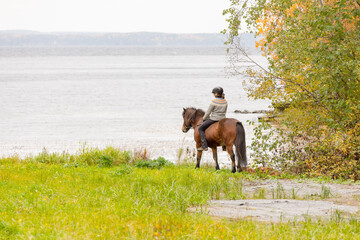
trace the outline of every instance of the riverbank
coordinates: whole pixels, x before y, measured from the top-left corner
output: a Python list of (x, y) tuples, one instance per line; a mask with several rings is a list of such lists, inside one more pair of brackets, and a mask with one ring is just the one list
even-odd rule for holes
[[(294, 185), (290, 189), (285, 182), (301, 184), (301, 178), (283, 175), (275, 176), (259, 172), (231, 173), (229, 169), (215, 171), (213, 167), (209, 168), (194, 169), (194, 163), (162, 164), (168, 162), (164, 159), (144, 160), (127, 151), (117, 151), (111, 148), (101, 150), (85, 151), (79, 155), (42, 153), (30, 159), (8, 158), (0, 159), (0, 233), (0, 238), (19, 238), (74, 239), (95, 238), (108, 239), (113, 238), (150, 239), (233, 239), (241, 237), (249, 239), (303, 239), (304, 237), (312, 239), (355, 239), (360, 237), (360, 224), (357, 213), (336, 212), (336, 216), (332, 218), (325, 217), (321, 220), (308, 218), (271, 223), (248, 217), (242, 217), (232, 220), (226, 217), (213, 217), (209, 211), (213, 201), (224, 200), (230, 201), (239, 200), (252, 200), (262, 198), (270, 200), (291, 198), (291, 189), (294, 189), (298, 200), (303, 197), (301, 185)], [(317, 188), (313, 191), (319, 195), (309, 195), (309, 201), (328, 201), (327, 196), (337, 195), (330, 185), (330, 194), (323, 193)], [(343, 185), (339, 187), (358, 189), (359, 185)], [(317, 186), (328, 186), (326, 182), (318, 183), (308, 180)], [(356, 200), (358, 194), (349, 192)], [(274, 185), (274, 199), (270, 187)], [(289, 180), (280, 180), (285, 177)], [(197, 209), (196, 213), (191, 209)]]

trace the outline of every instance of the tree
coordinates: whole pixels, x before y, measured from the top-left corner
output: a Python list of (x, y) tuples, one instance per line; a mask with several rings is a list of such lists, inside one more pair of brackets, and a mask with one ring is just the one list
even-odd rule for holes
[[(223, 32), (229, 35), (228, 45), (234, 46), (243, 22), (254, 32), (259, 39), (256, 44), (269, 61), (269, 68), (260, 70), (248, 69), (247, 73), (251, 78), (250, 83), (253, 87), (248, 89), (249, 96), (255, 99), (270, 99), (274, 104), (285, 103), (291, 103), (282, 116), (282, 128), (286, 127), (287, 136), (302, 142), (303, 154), (291, 160), (302, 166), (302, 171), (314, 173), (330, 174), (334, 177), (341, 177), (360, 178), (360, 5), (360, 1), (340, 0), (231, 0), (231, 8), (224, 10), (224, 15), (228, 15), (229, 28)], [(293, 151), (296, 144), (292, 144), (284, 151)], [(245, 54), (242, 48), (234, 47), (239, 50), (236, 54)]]

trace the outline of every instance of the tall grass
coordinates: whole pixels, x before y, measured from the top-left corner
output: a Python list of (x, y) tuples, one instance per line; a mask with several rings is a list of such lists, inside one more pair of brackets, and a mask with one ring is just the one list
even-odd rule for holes
[[(71, 164), (75, 166), (86, 165), (97, 165), (116, 166), (120, 164), (126, 164), (131, 163), (135, 159), (130, 151), (124, 151), (120, 149), (112, 147), (107, 147), (104, 149), (95, 148), (91, 148), (87, 146), (83, 146), (76, 154), (70, 154), (66, 152), (58, 153), (49, 153), (45, 148), (39, 155), (29, 157), (24, 160), (29, 161), (36, 162), (52, 164)], [(112, 163), (105, 164), (103, 163), (107, 161)]]
[[(354, 239), (360, 236), (360, 223), (356, 221), (346, 222), (342, 221), (318, 222), (307, 221), (295, 225), (291, 223), (272, 224), (243, 220), (235, 221), (213, 218), (205, 214), (191, 213), (186, 210), (193, 206), (204, 206), (211, 199), (241, 199), (245, 197), (243, 186), (243, 174), (233, 174), (228, 170), (216, 171), (209, 169), (192, 169), (194, 167), (166, 165), (154, 168), (138, 166), (136, 162), (132, 163), (131, 153), (109, 148), (103, 150), (95, 149), (78, 153), (79, 155), (42, 153), (35, 157), (21, 160), (14, 158), (0, 159), (0, 239), (155, 239), (290, 239)], [(103, 166), (106, 161), (113, 161), (112, 165)]]

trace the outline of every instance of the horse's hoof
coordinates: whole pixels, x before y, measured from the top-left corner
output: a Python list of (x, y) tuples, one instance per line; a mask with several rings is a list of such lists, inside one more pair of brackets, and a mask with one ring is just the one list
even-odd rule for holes
[(232, 170), (232, 173), (235, 173), (236, 171), (236, 169), (234, 167)]
[(216, 170), (220, 170), (219, 166), (216, 166)]

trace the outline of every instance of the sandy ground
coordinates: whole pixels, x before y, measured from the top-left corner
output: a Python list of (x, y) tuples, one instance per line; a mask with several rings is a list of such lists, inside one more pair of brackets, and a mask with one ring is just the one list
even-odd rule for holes
[[(318, 218), (325, 219), (343, 219), (360, 218), (360, 185), (350, 184), (335, 184), (333, 183), (321, 184), (310, 181), (280, 180), (261, 180), (257, 181), (243, 181), (243, 192), (246, 196), (246, 200), (212, 200), (205, 208), (205, 212), (210, 215), (217, 217), (223, 217), (235, 219), (250, 218), (255, 220), (268, 222), (291, 221), (303, 221), (309, 218), (314, 219)], [(190, 209), (190, 211), (199, 211), (199, 209)]]

